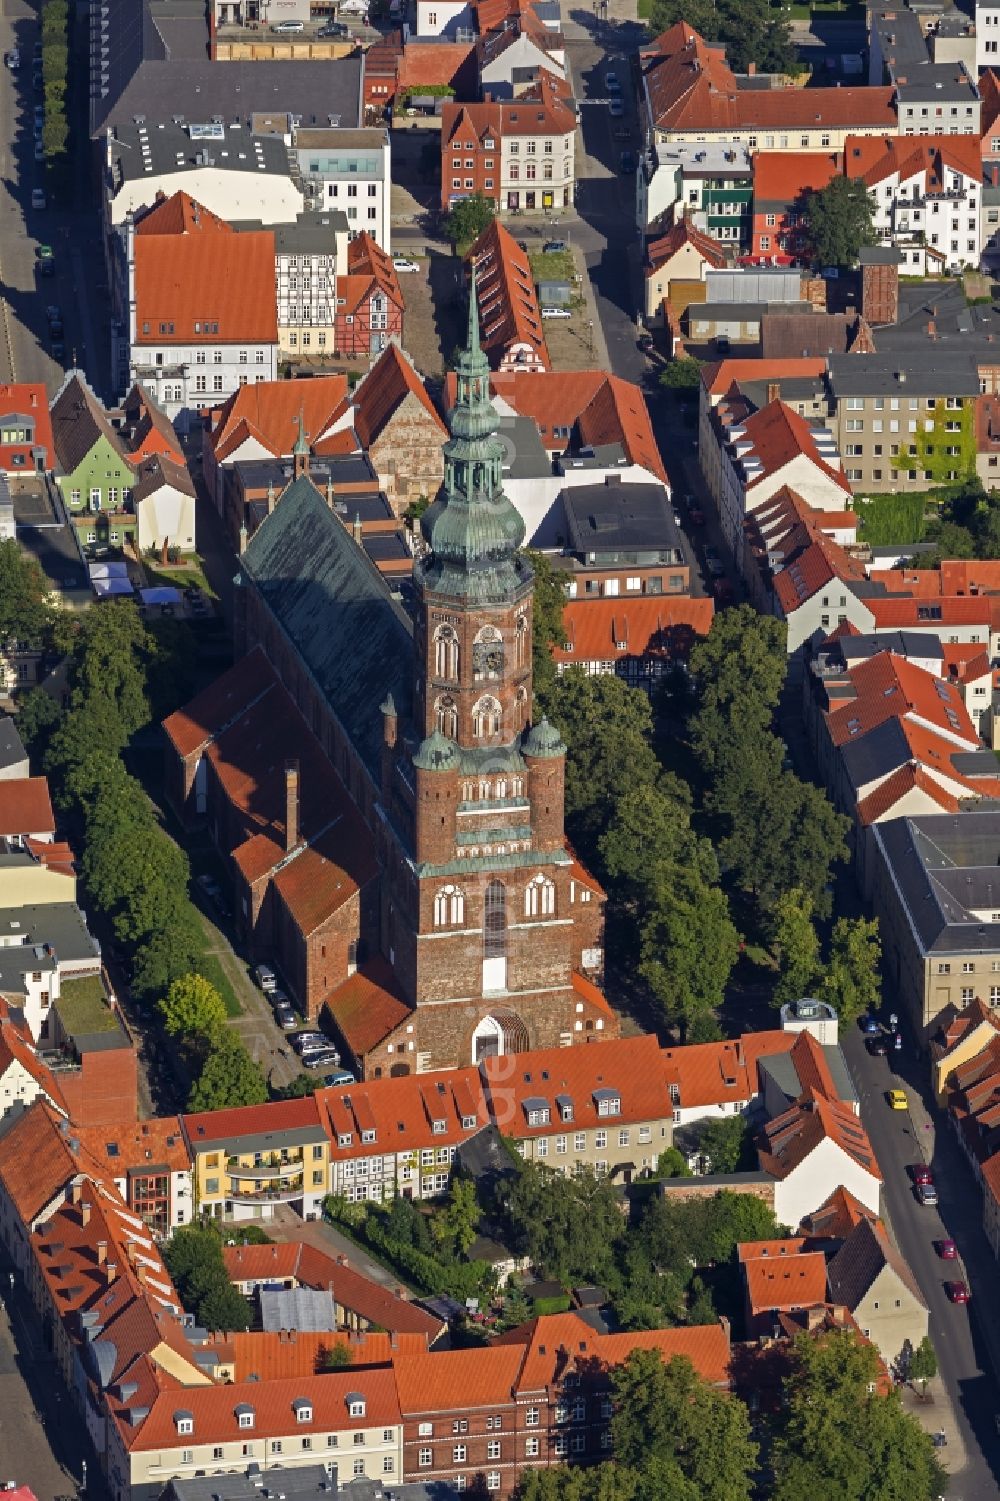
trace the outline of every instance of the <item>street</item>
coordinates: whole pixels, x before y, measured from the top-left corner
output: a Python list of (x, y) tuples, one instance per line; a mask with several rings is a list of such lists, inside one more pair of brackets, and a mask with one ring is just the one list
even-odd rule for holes
[[(994, 1419), (1000, 1408), (995, 1370), (1000, 1366), (1000, 1330), (996, 1325), (996, 1261), (982, 1231), (982, 1198), (970, 1167), (949, 1127), (928, 1114), (927, 1062), (905, 1047), (901, 1055), (874, 1058), (866, 1051), (858, 1026), (851, 1026), (841, 1040), (859, 1093), (862, 1116), (884, 1178), (883, 1206), (894, 1240), (917, 1280), (930, 1311), (930, 1334), (938, 1359), (941, 1378), (951, 1400), (950, 1415), (940, 1406), (928, 1426), (944, 1429), (954, 1443), (954, 1423), (966, 1454), (966, 1466), (956, 1474), (950, 1495), (958, 1501), (989, 1501), (997, 1496), (1000, 1473), (1000, 1445)], [(939, 1209), (919, 1205), (908, 1168), (924, 1160), (932, 1168), (940, 1199)], [(943, 1284), (964, 1275), (973, 1296), (967, 1307), (950, 1303)], [(903, 1084), (911, 1101), (910, 1112), (892, 1112), (885, 1101), (885, 1090)], [(956, 1241), (961, 1264), (939, 1258), (934, 1243), (946, 1238)]]
[[(23, 0), (10, 0), (0, 20), (0, 45), (5, 56), (16, 45), (22, 62), (18, 72), (0, 68), (0, 278), (4, 287), (0, 325), (0, 378), (5, 382), (43, 382), (51, 395), (75, 359), (100, 394), (107, 394), (108, 310), (96, 209), (92, 205), (89, 144), (76, 120), (71, 202), (31, 208), (32, 187), (47, 186), (44, 164), (34, 158), (33, 112), (42, 97), (32, 86), (32, 53), (39, 34), (36, 12)], [(53, 358), (45, 308), (53, 303), (62, 309), (65, 361)], [(55, 253), (55, 275), (39, 277), (37, 249), (47, 244)], [(79, 33), (70, 54), (86, 59), (87, 47)]]

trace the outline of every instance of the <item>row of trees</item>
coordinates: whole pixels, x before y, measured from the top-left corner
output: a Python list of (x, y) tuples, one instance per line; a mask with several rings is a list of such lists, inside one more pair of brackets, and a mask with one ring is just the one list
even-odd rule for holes
[(251, 1057), (239, 1035), (228, 1026), (225, 1004), (219, 992), (200, 974), (192, 971), (173, 981), (159, 1007), (164, 1030), (179, 1046), (193, 1081), (187, 1107), (194, 1111), (209, 1111), (244, 1105), (263, 1104), (268, 1098), (268, 1087), (262, 1069)]
[(44, 93), (44, 120), (42, 132), (42, 142), (46, 158), (52, 159), (64, 155), (67, 147), (69, 132), (67, 113), (68, 62), (69, 58), (68, 35), (68, 0), (45, 0), (41, 12), (42, 66)]
[(179, 1226), (163, 1248), (164, 1261), (176, 1286), (185, 1310), (194, 1313), (200, 1326), (213, 1331), (244, 1331), (249, 1328), (251, 1311), (248, 1302), (230, 1282), (225, 1268), (221, 1233), (212, 1223)]
[[(681, 1501), (750, 1501), (766, 1475), (766, 1493), (776, 1501), (806, 1501), (827, 1497), (842, 1501), (883, 1501), (904, 1495), (911, 1501), (934, 1501), (947, 1482), (929, 1437), (903, 1409), (897, 1392), (878, 1391), (878, 1360), (874, 1348), (846, 1329), (815, 1336), (800, 1334), (788, 1352), (775, 1352), (776, 1401), (755, 1425), (743, 1397), (724, 1393), (700, 1378), (688, 1361), (678, 1356), (665, 1365), (654, 1351), (636, 1351), (612, 1374), (613, 1406), (610, 1462), (589, 1470), (557, 1468), (528, 1472), (519, 1488), (519, 1501), (641, 1501), (666, 1495)], [(747, 1375), (755, 1375), (764, 1357), (755, 1351), (747, 1359)]]
[(785, 12), (763, 0), (691, 0), (653, 0), (649, 23), (653, 35), (659, 35), (678, 22), (685, 22), (696, 30), (707, 42), (723, 44), (730, 67), (737, 73), (745, 73), (752, 64), (762, 72), (798, 75), (802, 71)]

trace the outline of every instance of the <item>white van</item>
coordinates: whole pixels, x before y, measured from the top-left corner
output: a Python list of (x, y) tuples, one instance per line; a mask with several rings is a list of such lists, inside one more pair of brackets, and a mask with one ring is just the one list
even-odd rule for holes
[(296, 34), (304, 32), (304, 22), (301, 20), (293, 20), (285, 20), (274, 24), (271, 28), (272, 32), (283, 34)]

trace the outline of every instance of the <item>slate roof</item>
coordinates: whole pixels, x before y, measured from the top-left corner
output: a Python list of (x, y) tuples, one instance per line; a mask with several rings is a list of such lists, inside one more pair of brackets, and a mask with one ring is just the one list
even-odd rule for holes
[(896, 889), (922, 950), (943, 953), (961, 951), (991, 953), (1000, 948), (1000, 923), (984, 922), (974, 913), (983, 909), (1000, 910), (1000, 811), (971, 809), (954, 816), (946, 814), (897, 819), (873, 826), (875, 841), (893, 875)]
[(307, 476), (289, 484), (279, 505), (254, 534), (242, 559), (242, 570), (290, 641), (369, 770), (378, 778), (382, 727), (381, 704), (390, 693), (402, 715), (408, 711), (412, 674), (412, 628), (401, 608), (394, 602), (380, 574)]
[(831, 1297), (853, 1311), (865, 1296), (880, 1273), (888, 1266), (922, 1307), (927, 1306), (908, 1265), (890, 1243), (882, 1226), (863, 1217), (829, 1263), (828, 1274)]
[(74, 370), (69, 372), (51, 405), (51, 418), (55, 453), (59, 468), (65, 474), (72, 474), (93, 448), (101, 436), (105, 437), (115, 452), (124, 459), (126, 455), (122, 441), (108, 419), (105, 409), (81, 372)]

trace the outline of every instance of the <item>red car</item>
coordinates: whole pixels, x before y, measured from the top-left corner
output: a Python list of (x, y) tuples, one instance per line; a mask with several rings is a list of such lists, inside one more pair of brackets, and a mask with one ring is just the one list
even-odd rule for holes
[(912, 1165), (910, 1170), (913, 1182), (917, 1185), (928, 1185), (933, 1184), (934, 1180), (932, 1170), (925, 1164), (921, 1163)]
[(713, 584), (713, 593), (716, 600), (721, 604), (731, 603), (735, 596), (733, 585), (728, 579), (718, 579)]
[(945, 1239), (936, 1243), (937, 1253), (941, 1259), (952, 1260), (957, 1259), (957, 1248), (954, 1241), (950, 1239)]
[(970, 1296), (969, 1290), (966, 1284), (961, 1281), (952, 1281), (945, 1283), (946, 1294), (951, 1302), (957, 1304), (968, 1304)]

